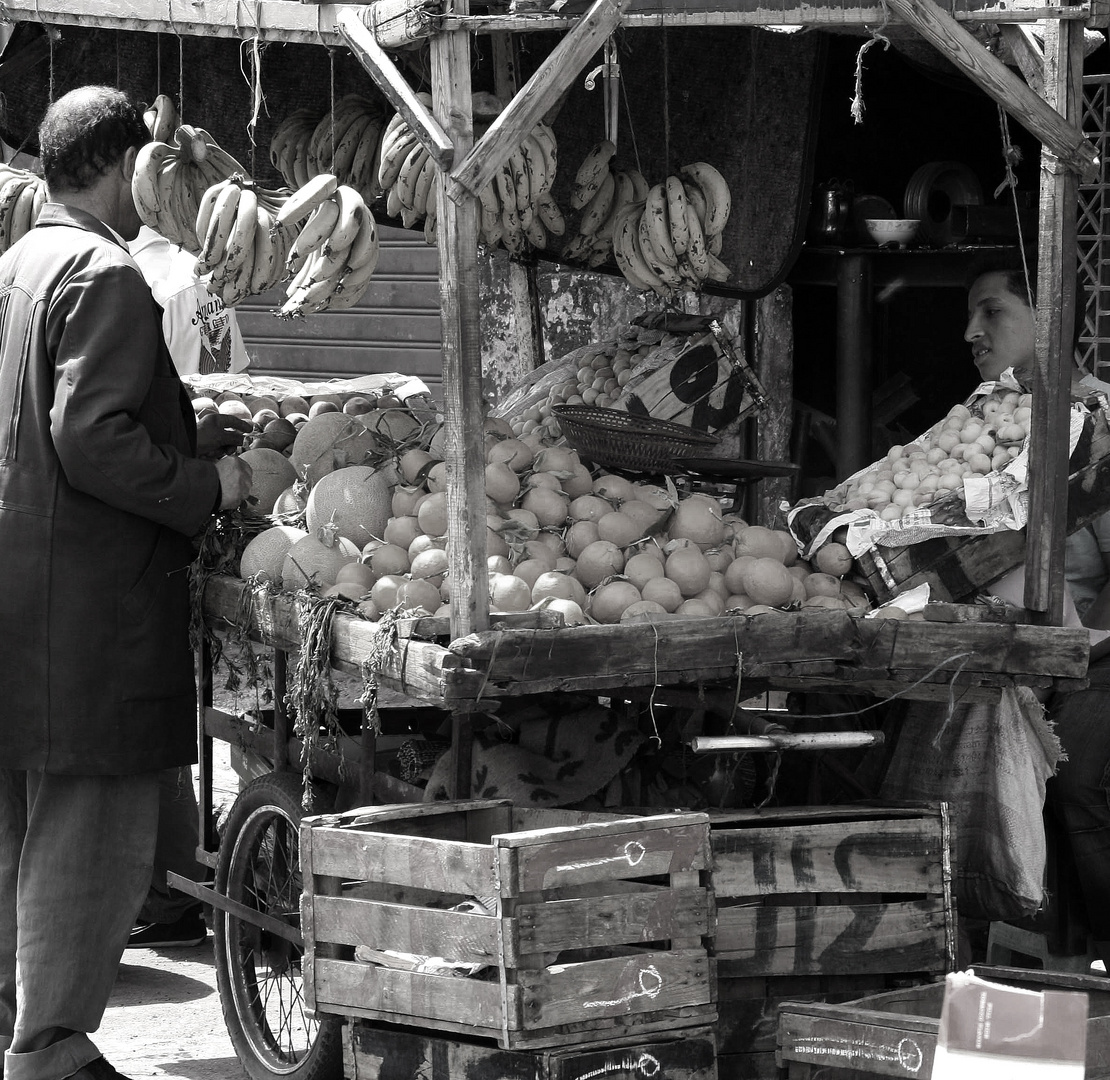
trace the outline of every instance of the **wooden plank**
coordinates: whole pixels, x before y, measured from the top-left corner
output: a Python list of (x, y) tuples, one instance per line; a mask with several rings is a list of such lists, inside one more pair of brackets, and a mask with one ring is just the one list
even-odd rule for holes
[(891, 9), (914, 28), (1014, 118), (1056, 154), (1058, 159), (1089, 183), (1098, 177), (1098, 154), (1078, 127), (1044, 101), (932, 0), (888, 0)]
[(468, 964), (496, 964), (499, 956), (498, 935), (498, 920), (492, 916), (349, 898), (315, 895), (312, 899), (316, 942), (353, 946), (361, 945), (424, 956), (431, 956)]
[(630, 829), (626, 826), (618, 831), (604, 825), (585, 825), (560, 840), (558, 830), (551, 830), (548, 842), (519, 847), (508, 844), (509, 837), (496, 837), (498, 874), (503, 896), (516, 896), (536, 890), (631, 878), (642, 878), (708, 867), (709, 846), (707, 822), (699, 826), (657, 829)]
[(452, 140), (412, 88), (363, 21), (366, 7), (340, 7), (335, 16), (336, 28), (354, 56), (371, 77), (395, 110), (402, 115), (410, 128), (440, 170), (449, 170), (455, 155), (455, 147)]
[(513, 967), (522, 966), (522, 958), (530, 954), (559, 952), (565, 950), (667, 940), (679, 934), (709, 935), (712, 931), (710, 896), (703, 888), (674, 889), (646, 888), (634, 893), (610, 893), (606, 895), (517, 904), (504, 932), (506, 963)]
[(779, 1011), (779, 1063), (798, 1062), (841, 1068), (852, 1068), (889, 1077), (917, 1078), (930, 1075), (940, 1020), (881, 1013), (844, 1006), (809, 1004), (795, 1007), (788, 1003)]
[(1009, 24), (1000, 27), (1002, 38), (1024, 79), (1031, 89), (1040, 96), (1044, 96), (1044, 54), (1029, 25)]
[(377, 1016), (406, 1024), (425, 1025), (438, 1021), (452, 1022), (463, 1016), (476, 1035), (490, 1035), (500, 1029), (501, 1007), (500, 989), (497, 983), (475, 979), (435, 976), (353, 961), (321, 959), (316, 962), (315, 979), (318, 1011), (343, 1015)]
[(777, 894), (874, 892), (941, 895), (943, 889), (941, 857), (944, 849), (938, 829), (924, 829), (921, 823), (902, 819), (879, 822), (853, 822), (775, 827), (762, 830), (717, 828), (710, 833), (714, 861), (713, 886), (717, 897), (751, 897)]
[(518, 972), (521, 1014), (519, 1018), (508, 1018), (510, 1028), (547, 1028), (580, 1022), (585, 1018), (623, 1017), (689, 1006), (709, 1005), (712, 1000), (709, 959), (703, 950), (676, 950), (671, 952), (639, 951), (632, 955), (565, 964), (555, 964), (539, 971), (523, 969)]
[(409, 886), (466, 896), (497, 895), (491, 849), (483, 845), (452, 842), (416, 836), (399, 836), (394, 834), (321, 828), (314, 844), (312, 873)]
[(522, 89), (496, 118), (481, 138), (459, 163), (445, 187), (451, 198), (461, 198), (464, 191), (476, 195), (490, 182), (527, 135), (574, 82), (587, 63), (620, 24), (621, 14), (630, 0), (593, 0), (592, 4), (574, 27), (542, 61)]
[[(445, 448), (447, 467), (449, 576), (451, 583), (451, 634), (456, 637), (488, 628), (489, 610), (485, 508), (485, 450), (482, 420), (485, 406), (482, 390), (479, 277), (477, 261), (479, 205), (474, 195), (450, 197), (445, 173), (436, 186), (440, 292), (443, 334), (443, 406), (447, 418)], [(464, 30), (440, 34), (430, 42), (434, 114), (450, 135), (458, 161), (473, 144), (473, 126), (469, 36)], [(469, 0), (458, 0), (455, 10), (464, 15), (469, 12)]]
[(715, 944), (719, 977), (733, 977), (862, 973), (934, 972), (941, 975), (945, 969), (945, 905), (942, 897), (899, 903), (863, 903), (852, 900), (842, 905), (769, 904), (718, 906)]
[[(1063, 571), (1068, 508), (1068, 428), (1074, 345), (1072, 340), (1076, 297), (1076, 223), (1079, 181), (1073, 170), (1060, 167), (1071, 162), (1051, 140), (1042, 150), (1039, 216), (1036, 340), (1031, 391), (1033, 396), (1029, 436), (1029, 522), (1025, 568), (1024, 605), (1055, 626), (1063, 622), (1065, 586)], [(1069, 121), (1082, 121), (1083, 26), (1053, 22), (1044, 23), (1045, 92), (1048, 105)]]

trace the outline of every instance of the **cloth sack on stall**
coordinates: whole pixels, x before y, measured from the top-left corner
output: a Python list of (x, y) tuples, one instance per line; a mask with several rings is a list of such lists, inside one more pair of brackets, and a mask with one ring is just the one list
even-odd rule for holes
[[(581, 708), (530, 716), (515, 723), (511, 732), (497, 723), (475, 732), (472, 748), (471, 798), (481, 799), (509, 799), (514, 805), (538, 807), (571, 806), (603, 790), (628, 764), (644, 739), (634, 719), (595, 703)], [(432, 769), (424, 794), (424, 801), (447, 800), (451, 765), (450, 754), (444, 754)]]
[(948, 801), (954, 825), (956, 842), (955, 892), (960, 916), (993, 920), (1019, 918), (1033, 914), (1043, 905), (1046, 851), (1042, 814), (1046, 784), (1063, 752), (1040, 703), (1026, 686), (1005, 689), (998, 704), (978, 703), (949, 705), (930, 702), (912, 702), (898, 721), (898, 740), (880, 790), (881, 798), (896, 801)]

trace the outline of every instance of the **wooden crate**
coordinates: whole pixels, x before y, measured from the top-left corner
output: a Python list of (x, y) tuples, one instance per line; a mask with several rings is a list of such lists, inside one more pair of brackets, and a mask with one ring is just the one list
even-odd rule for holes
[(701, 1026), (668, 1033), (596, 1044), (592, 1043), (538, 1050), (509, 1050), (473, 1040), (464, 1040), (391, 1025), (382, 1025), (356, 1019), (348, 1020), (344, 1040), (344, 1076), (369, 1080), (579, 1080), (603, 1077), (607, 1080), (716, 1080), (715, 1033), (711, 1026)]
[[(899, 547), (878, 545), (858, 556), (857, 563), (881, 603), (921, 583), (929, 583), (931, 600), (959, 601), (968, 599), (1025, 561), (1025, 530), (947, 538), (941, 537)], [(1067, 531), (1071, 533), (1110, 508), (1110, 432), (1105, 411), (1098, 409), (1088, 415), (1079, 441), (1071, 457), (1067, 520)]]
[[(704, 814), (676, 813), (634, 818), (515, 808), (505, 800), (372, 807), (306, 819), (300, 832), (305, 885), (301, 915), (306, 946), (304, 978), (306, 1003), (316, 1012), (344, 1014), (490, 1038), (507, 1050), (579, 1043), (715, 1021), (715, 971), (708, 945), (713, 925), (712, 894), (708, 886), (709, 847), (708, 818)], [(392, 966), (357, 959), (370, 949), (486, 966), (483, 975), (463, 978)], [(493, 914), (450, 909), (474, 898), (483, 898)]]
[(844, 1002), (895, 986), (933, 980), (955, 967), (956, 923), (951, 894), (951, 833), (946, 806), (904, 807), (823, 807), (736, 811), (710, 815), (714, 891), (717, 908), (718, 1068), (721, 1080), (770, 1080), (778, 1075), (775, 1061), (777, 1009), (784, 1000)]
[[(784, 1003), (779, 1011), (778, 1036), (780, 1075), (793, 1080), (868, 1080), (880, 1077), (923, 1078), (931, 1074), (945, 984), (935, 983), (863, 998), (847, 1004)], [(1110, 982), (1100, 977), (1005, 968), (975, 967), (976, 974), (987, 979), (1034, 990), (1055, 989), (1087, 992), (1089, 1005), (1086, 1078), (1110, 1078)]]

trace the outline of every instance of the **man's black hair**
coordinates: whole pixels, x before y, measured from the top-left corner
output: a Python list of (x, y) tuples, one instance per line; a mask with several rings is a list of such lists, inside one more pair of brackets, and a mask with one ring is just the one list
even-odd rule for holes
[(51, 191), (80, 191), (89, 187), (120, 160), (129, 148), (142, 146), (150, 137), (138, 106), (123, 92), (109, 86), (89, 85), (69, 92), (50, 105), (39, 128), (40, 158), (44, 177)]

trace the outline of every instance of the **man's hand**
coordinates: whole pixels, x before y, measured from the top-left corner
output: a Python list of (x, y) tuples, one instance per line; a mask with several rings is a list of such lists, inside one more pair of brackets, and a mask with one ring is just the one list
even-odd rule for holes
[(252, 431), (252, 423), (241, 418), (221, 413), (209, 412), (197, 418), (197, 456), (206, 459), (216, 459), (242, 444), (243, 436)]
[(252, 472), (251, 467), (238, 456), (228, 455), (219, 459), (215, 465), (219, 477), (221, 494), (220, 511), (235, 508), (246, 499), (251, 490)]

